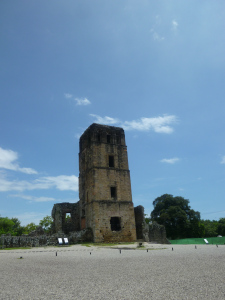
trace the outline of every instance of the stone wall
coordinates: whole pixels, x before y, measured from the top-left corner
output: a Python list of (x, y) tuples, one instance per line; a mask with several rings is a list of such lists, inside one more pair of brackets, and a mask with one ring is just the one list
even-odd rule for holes
[(150, 225), (146, 224), (145, 220), (144, 207), (140, 205), (134, 208), (135, 215), (136, 231), (137, 235), (137, 239), (140, 239), (145, 241), (146, 242), (150, 241), (149, 240), (149, 226)]
[[(58, 245), (58, 238), (68, 238), (69, 244), (75, 244), (85, 242), (94, 242), (93, 234), (91, 229), (85, 229), (78, 231), (68, 233), (70, 234), (60, 233), (56, 233), (52, 235), (46, 235), (39, 228), (38, 233), (36, 230), (28, 235), (16, 236), (12, 236), (9, 234), (0, 236), (0, 248), (27, 247), (55, 246)], [(135, 207), (135, 216), (137, 221), (136, 225), (137, 231), (137, 238), (142, 241), (155, 243), (166, 244), (170, 243), (166, 236), (165, 227), (154, 222), (149, 225), (143, 222), (142, 216), (144, 211), (142, 206), (137, 206), (139, 207)], [(132, 228), (131, 232), (129, 232), (124, 235), (120, 232), (114, 231), (110, 231), (100, 232), (99, 230), (99, 235), (96, 236), (96, 241), (99, 242), (105, 241), (106, 242), (124, 242), (133, 240), (132, 232), (136, 228)], [(109, 216), (106, 216), (100, 220), (96, 219), (96, 223), (101, 222), (106, 222), (107, 219), (107, 224), (110, 224)], [(129, 222), (128, 218), (126, 222)]]
[(80, 231), (75, 232), (71, 232), (68, 234), (61, 233), (57, 233), (52, 235), (44, 235), (46, 234), (39, 235), (30, 234), (32, 235), (13, 236), (9, 235), (11, 234), (3, 235), (0, 238), (0, 248), (4, 248), (25, 247), (33, 247), (54, 246), (58, 245), (58, 238), (68, 238), (69, 244), (75, 244), (85, 242), (92, 242), (93, 240), (93, 235), (91, 230), (89, 229), (85, 229)]
[(94, 242), (131, 242), (136, 241), (136, 229), (134, 217), (134, 210), (132, 202), (122, 201), (115, 202), (108, 200), (106, 201), (95, 201), (89, 204), (90, 208), (86, 211), (90, 210), (89, 215), (90, 224), (92, 224), (94, 238)]
[(149, 225), (149, 241), (151, 242), (165, 244), (170, 244), (169, 240), (166, 237), (166, 231), (164, 226), (162, 225), (160, 225), (156, 222), (151, 222), (153, 223)]
[(144, 207), (140, 205), (134, 208), (135, 216), (137, 239), (140, 240), (147, 242), (157, 243), (164, 244), (168, 244), (170, 243), (168, 239), (166, 237), (166, 231), (164, 226), (154, 222), (151, 224), (146, 224), (145, 220)]
[(128, 163), (127, 148), (125, 141), (125, 134), (122, 128), (97, 124), (92, 124), (82, 135), (80, 139), (79, 168), (79, 206), (80, 204), (81, 228), (88, 227), (93, 229), (94, 242), (115, 242), (136, 241), (136, 231), (131, 189), (130, 174)]
[[(79, 207), (79, 203), (74, 203), (62, 202), (64, 203), (60, 203), (54, 204), (52, 211), (52, 217), (54, 221), (52, 230), (54, 233), (61, 232), (67, 233), (74, 231), (79, 231), (80, 229), (80, 220)], [(66, 214), (70, 214), (70, 218), (66, 220)]]

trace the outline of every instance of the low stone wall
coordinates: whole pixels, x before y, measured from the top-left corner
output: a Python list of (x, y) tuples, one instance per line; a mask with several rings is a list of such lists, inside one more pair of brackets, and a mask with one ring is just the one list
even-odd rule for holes
[(166, 231), (164, 226), (162, 225), (160, 225), (156, 222), (151, 223), (153, 224), (149, 224), (149, 241), (152, 242), (164, 244), (170, 244), (169, 240), (166, 237)]
[[(32, 232), (28, 235), (16, 236), (12, 236), (9, 234), (0, 236), (0, 248), (26, 247), (33, 247), (54, 246), (58, 245), (58, 238), (68, 238), (69, 244), (75, 244), (85, 242), (93, 242), (93, 234), (91, 229), (84, 229), (80, 231), (76, 231), (66, 234), (61, 232), (50, 235), (44, 234), (43, 228), (38, 228), (36, 231)], [(164, 226), (159, 224), (155, 222), (149, 225), (145, 223), (144, 218), (144, 212), (141, 206), (139, 206), (135, 213), (138, 226), (138, 232), (137, 236), (139, 240), (142, 240), (147, 242), (151, 242), (165, 244), (170, 244), (169, 240), (166, 238), (166, 231)]]
[(167, 240), (166, 235), (166, 231), (164, 226), (154, 222), (151, 224), (146, 224), (144, 211), (144, 207), (140, 205), (134, 208), (135, 216), (137, 238), (137, 240), (141, 240), (146, 242), (150, 242), (164, 244), (168, 244), (171, 243)]
[(54, 246), (58, 245), (58, 238), (68, 238), (69, 244), (75, 244), (85, 242), (92, 242), (93, 240), (93, 235), (91, 229), (86, 229), (79, 231), (75, 232), (71, 232), (67, 235), (63, 233), (59, 233), (51, 235), (44, 235), (46, 234), (38, 235), (34, 235), (32, 232), (32, 236), (28, 235), (16, 236), (11, 236), (10, 234), (6, 235), (2, 235), (0, 239), (0, 248), (4, 248), (25, 247), (33, 247)]

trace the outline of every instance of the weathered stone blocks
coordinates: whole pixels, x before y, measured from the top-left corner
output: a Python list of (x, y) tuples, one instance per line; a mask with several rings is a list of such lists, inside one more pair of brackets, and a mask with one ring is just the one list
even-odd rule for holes
[(124, 130), (118, 127), (108, 126), (96, 124), (92, 124), (83, 134), (80, 139), (79, 168), (80, 173), (79, 178), (80, 215), (85, 219), (85, 226), (92, 228), (93, 234), (94, 242), (117, 242), (136, 241), (136, 230), (131, 190), (130, 173), (128, 166), (127, 147), (126, 147)]

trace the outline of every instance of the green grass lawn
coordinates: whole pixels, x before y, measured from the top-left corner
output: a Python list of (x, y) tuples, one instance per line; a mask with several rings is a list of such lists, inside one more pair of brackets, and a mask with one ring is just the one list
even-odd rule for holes
[(0, 250), (15, 250), (18, 249), (16, 250), (20, 249), (19, 250), (23, 249), (27, 250), (28, 249), (33, 249), (30, 247), (15, 247), (13, 248), (0, 248)]
[(207, 240), (209, 244), (225, 245), (225, 237), (210, 237), (208, 238), (194, 238), (184, 239), (174, 240), (170, 240), (171, 244), (206, 244), (204, 240), (205, 239)]

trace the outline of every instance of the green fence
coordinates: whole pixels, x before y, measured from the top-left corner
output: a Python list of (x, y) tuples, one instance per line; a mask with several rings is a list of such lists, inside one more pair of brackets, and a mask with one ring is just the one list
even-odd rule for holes
[(225, 245), (225, 237), (211, 237), (207, 238), (194, 238), (184, 239), (174, 240), (170, 240), (171, 244), (205, 244), (207, 243), (203, 240), (205, 239), (207, 240), (209, 244)]

